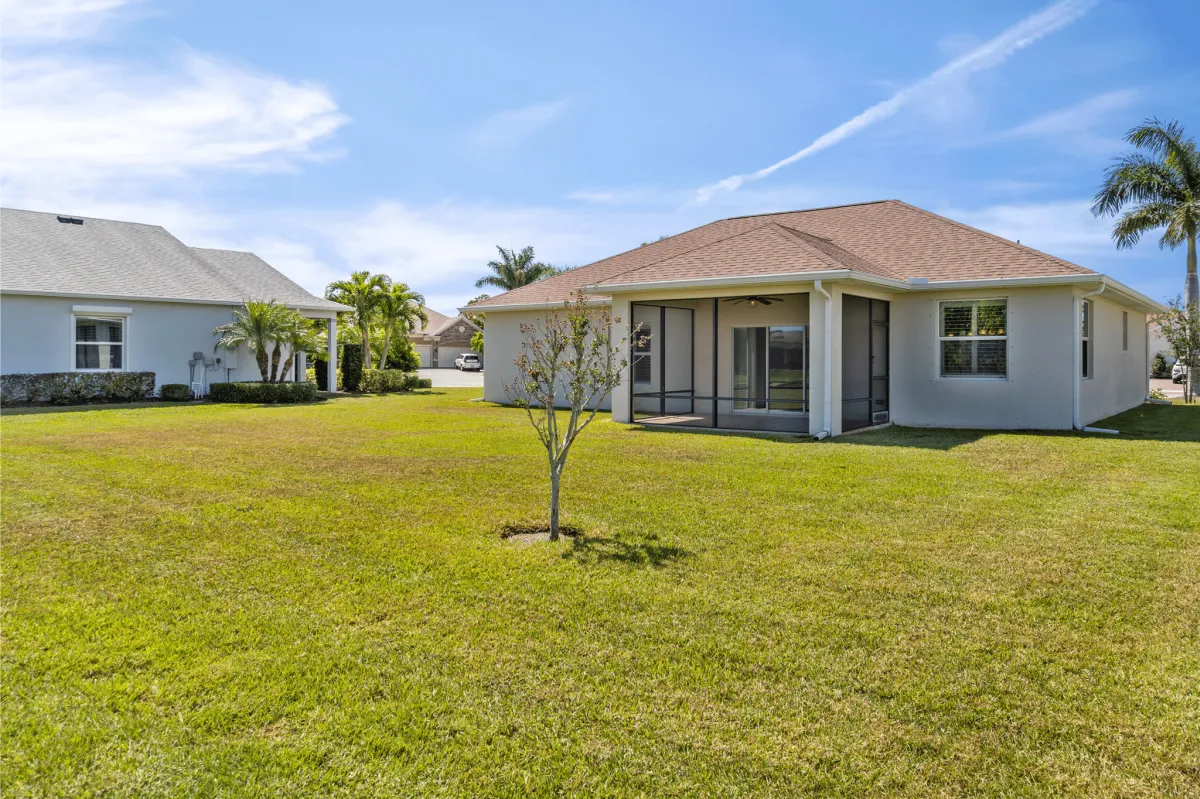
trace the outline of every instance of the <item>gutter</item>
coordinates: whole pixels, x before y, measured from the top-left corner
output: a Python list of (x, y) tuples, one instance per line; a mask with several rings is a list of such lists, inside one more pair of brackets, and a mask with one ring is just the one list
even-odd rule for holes
[(823, 390), (823, 429), (813, 436), (813, 440), (821, 440), (831, 435), (832, 382), (832, 299), (830, 293), (822, 286), (822, 281), (818, 279), (814, 283), (814, 289), (823, 296), (824, 330), (824, 348), (823, 367), (824, 371)]
[(1103, 281), (1097, 289), (1073, 297), (1074, 313), (1074, 328), (1073, 337), (1074, 341), (1072, 410), (1073, 414), (1073, 429), (1084, 432), (1114, 434), (1119, 434), (1119, 430), (1089, 427), (1082, 424), (1080, 413), (1081, 374), (1082, 368), (1082, 342), (1081, 338), (1083, 302), (1089, 298), (1100, 294), (1106, 289), (1106, 284)]
[[(244, 303), (245, 299), (210, 299), (176, 298), (150, 296), (103, 294), (80, 292), (50, 291), (23, 289), (2, 289), (0, 294), (18, 296), (59, 297), (86, 299), (115, 300), (143, 302), (209, 305), (238, 307)], [(316, 305), (292, 302), (281, 302), (284, 306), (298, 310), (320, 311), (330, 313), (353, 311), (351, 307), (330, 301), (328, 305)]]
[(807, 283), (823, 279), (855, 280), (887, 287), (896, 290), (904, 290), (911, 287), (906, 281), (878, 276), (846, 269), (777, 273), (758, 275), (741, 275), (725, 277), (693, 278), (648, 282), (628, 283), (605, 283), (585, 285), (584, 290), (588, 292), (647, 291), (666, 289), (697, 288), (786, 283)]

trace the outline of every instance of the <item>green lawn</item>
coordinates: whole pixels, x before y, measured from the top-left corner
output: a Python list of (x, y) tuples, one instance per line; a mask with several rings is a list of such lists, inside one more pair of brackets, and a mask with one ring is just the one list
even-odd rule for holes
[(186, 406), (7, 415), (3, 418), (3, 766), (4, 795), (332, 796), (1192, 796), (1200, 794), (1200, 408), (1147, 406), (1103, 423), (1136, 436), (993, 434), (895, 429), (832, 441), (653, 431), (597, 421), (577, 446), (565, 478), (565, 520), (589, 531), (585, 541), (523, 546), (500, 540), (498, 528), (544, 514), (544, 458), (521, 412), (473, 402), (474, 390), (342, 400), (301, 407)]

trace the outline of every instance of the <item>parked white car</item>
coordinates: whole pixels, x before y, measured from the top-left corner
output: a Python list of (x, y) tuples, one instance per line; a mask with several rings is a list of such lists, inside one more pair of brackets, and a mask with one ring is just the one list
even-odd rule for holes
[(472, 370), (477, 371), (482, 370), (482, 363), (479, 355), (474, 353), (466, 353), (457, 357), (455, 361), (455, 367), (462, 371)]
[(1182, 361), (1177, 361), (1172, 367), (1171, 378), (1173, 383), (1178, 384), (1185, 382), (1187, 373), (1187, 368)]

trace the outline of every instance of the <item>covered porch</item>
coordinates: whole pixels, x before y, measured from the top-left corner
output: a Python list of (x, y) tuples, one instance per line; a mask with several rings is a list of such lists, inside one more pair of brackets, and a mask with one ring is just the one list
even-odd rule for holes
[(726, 430), (833, 435), (889, 421), (889, 302), (881, 296), (843, 293), (839, 285), (816, 282), (804, 284), (732, 286), (700, 296), (679, 292), (669, 297), (654, 297), (647, 292), (613, 297), (614, 310), (630, 340), (630, 364), (626, 378), (613, 396), (614, 420), (661, 428)]

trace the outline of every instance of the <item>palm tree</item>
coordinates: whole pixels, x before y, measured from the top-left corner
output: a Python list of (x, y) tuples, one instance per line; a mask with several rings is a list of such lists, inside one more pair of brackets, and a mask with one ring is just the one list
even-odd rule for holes
[(423, 295), (411, 290), (405, 283), (393, 283), (381, 298), (379, 305), (379, 313), (384, 332), (383, 346), (380, 358), (380, 369), (386, 368), (392, 330), (402, 325), (405, 335), (415, 330), (418, 321), (424, 324), (428, 323), (428, 317), (423, 306), (424, 300)]
[(1126, 133), (1125, 140), (1150, 155), (1135, 152), (1121, 157), (1106, 171), (1104, 184), (1095, 196), (1092, 211), (1095, 216), (1115, 216), (1128, 206), (1114, 226), (1113, 237), (1119, 249), (1133, 247), (1144, 233), (1161, 228), (1165, 229), (1160, 239), (1160, 247), (1173, 249), (1187, 242), (1185, 306), (1200, 304), (1200, 287), (1197, 275), (1197, 232), (1200, 227), (1200, 153), (1194, 140), (1186, 137), (1182, 126), (1175, 120), (1164, 125), (1155, 117)]
[(233, 322), (217, 327), (213, 334), (219, 337), (215, 348), (235, 349), (244, 343), (254, 354), (264, 382), (273, 382), (273, 367), (268, 360), (268, 349), (276, 343), (287, 322), (288, 314), (295, 313), (272, 300), (267, 302), (247, 300), (242, 309), (235, 311)]
[(281, 342), (288, 347), (289, 354), (278, 374), (276, 382), (282, 382), (292, 367), (296, 354), (300, 352), (311, 353), (316, 353), (322, 350), (323, 341), (320, 337), (320, 332), (313, 320), (303, 317), (298, 311), (290, 311), (277, 338), (276, 347)]
[(539, 281), (556, 273), (553, 266), (535, 261), (533, 246), (524, 247), (519, 253), (497, 246), (501, 259), (490, 261), (487, 265), (494, 273), (478, 280), (475, 285), (478, 289), (489, 285), (507, 291)]
[(364, 361), (370, 364), (370, 335), (371, 325), (379, 306), (382, 295), (387, 292), (391, 284), (390, 278), (385, 275), (373, 275), (366, 270), (353, 272), (348, 280), (335, 281), (327, 286), (325, 295), (327, 299), (353, 307), (354, 324), (360, 330)]

